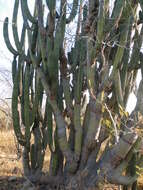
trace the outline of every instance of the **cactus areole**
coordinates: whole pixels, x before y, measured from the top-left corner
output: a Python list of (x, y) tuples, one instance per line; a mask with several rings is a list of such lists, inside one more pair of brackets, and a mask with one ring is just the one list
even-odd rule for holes
[[(143, 158), (140, 152), (142, 137), (141, 133), (143, 110), (143, 80), (141, 80), (137, 93), (137, 102), (134, 110), (129, 115), (126, 108), (130, 93), (134, 90), (138, 69), (143, 75), (143, 54), (141, 50), (143, 38), (142, 13), (143, 4), (141, 0), (134, 1), (118, 0), (111, 4), (109, 0), (71, 0), (70, 2), (66, 0), (37, 0), (33, 1), (34, 12), (29, 7), (30, 0), (13, 0), (14, 4), (12, 20), (12, 28), (14, 44), (11, 43), (8, 30), (9, 26), (9, 22), (8, 18), (5, 19), (3, 27), (3, 34), (6, 45), (9, 51), (13, 54), (12, 71), (13, 86), (12, 101), (12, 110), (14, 131), (19, 144), (23, 147), (23, 167), (24, 175), (33, 183), (42, 183), (61, 189), (75, 190), (104, 189), (105, 182), (119, 185), (128, 190), (130, 185), (134, 190), (138, 187), (136, 181), (139, 175), (138, 168), (141, 167)], [(49, 169), (44, 176), (42, 169), (47, 147), (50, 153)], [(18, 13), (20, 10), (22, 14), (23, 24), (21, 34), (19, 36)], [(68, 34), (69, 28), (73, 28), (73, 26), (77, 29)], [(72, 46), (69, 38), (72, 36), (73, 41)], [(138, 14), (138, 8), (139, 4), (141, 9)], [(24, 125), (24, 131), (21, 129)]]

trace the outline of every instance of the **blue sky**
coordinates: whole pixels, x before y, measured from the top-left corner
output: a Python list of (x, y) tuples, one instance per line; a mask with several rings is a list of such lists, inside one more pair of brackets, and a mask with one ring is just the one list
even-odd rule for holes
[(3, 35), (3, 22), (5, 18), (5, 17), (9, 16), (7, 17), (11, 18), (12, 14), (13, 5), (12, 4), (13, 1), (9, 0), (8, 1), (4, 0), (0, 0), (0, 68), (3, 67), (8, 68), (6, 69), (10, 69), (11, 68), (11, 64), (10, 60), (12, 60), (12, 56), (7, 49), (6, 46), (4, 42)]
[[(13, 56), (8, 50), (5, 44), (3, 37), (3, 23), (5, 18), (8, 17), (9, 19), (9, 30), (10, 40), (13, 45), (15, 47), (12, 34), (12, 16), (13, 12), (14, 0), (0, 0), (0, 99), (3, 98), (10, 98), (11, 96), (12, 90), (11, 73), (11, 64), (13, 57)], [(22, 18), (19, 10), (18, 22), (18, 26), (22, 26)], [(30, 0), (29, 2), (31, 3), (29, 7), (30, 7), (31, 10), (33, 6), (32, 5), (34, 1), (35, 0)]]
[(10, 70), (11, 72), (11, 66), (12, 56), (10, 52), (8, 51), (4, 42), (3, 35), (3, 22), (6, 16), (11, 17), (12, 15), (13, 4), (11, 0), (0, 0), (0, 98), (10, 98), (11, 96), (12, 88), (12, 84), (10, 78), (11, 80), (11, 75)]

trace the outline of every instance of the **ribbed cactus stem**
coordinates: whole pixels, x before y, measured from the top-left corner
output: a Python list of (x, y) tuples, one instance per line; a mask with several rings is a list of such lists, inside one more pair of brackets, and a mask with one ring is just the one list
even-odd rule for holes
[(32, 144), (31, 146), (30, 155), (31, 159), (30, 157), (31, 161), (31, 167), (33, 171), (36, 170), (36, 164), (37, 154), (36, 153), (37, 151), (35, 147), (35, 144)]
[(82, 141), (82, 135), (81, 118), (81, 92), (82, 88), (83, 72), (83, 68), (80, 67), (78, 71), (77, 82), (75, 88), (76, 86), (75, 91), (75, 97), (74, 114), (74, 119), (75, 135), (75, 152), (77, 155), (79, 157), (81, 153)]
[(24, 53), (25, 47), (25, 43), (26, 29), (25, 24), (23, 24), (21, 35), (21, 39), (20, 40), (22, 50)]
[(106, 31), (110, 32), (108, 31), (113, 27), (117, 27), (115, 26), (119, 23), (116, 23), (119, 21), (122, 14), (125, 1), (123, 0), (118, 1), (120, 0), (116, 0), (114, 4), (115, 4), (114, 8), (112, 13), (110, 22), (109, 22), (107, 27), (106, 30)]
[(118, 69), (114, 77), (115, 90), (116, 90), (117, 101), (120, 106), (124, 107), (123, 96), (123, 92), (121, 86), (121, 82), (120, 73)]
[[(104, 31), (105, 17), (105, 1), (103, 0), (100, 1), (99, 10), (99, 17), (97, 25), (97, 44), (100, 44), (98, 45), (97, 46), (101, 45), (102, 41), (103, 41)], [(97, 48), (98, 50), (98, 47)]]
[(52, 153), (53, 147), (53, 126), (52, 113), (52, 109), (48, 102), (48, 100), (46, 100), (45, 114), (44, 118), (44, 122), (43, 129), (44, 127), (43, 132), (44, 130), (43, 135), (44, 135), (43, 142), (44, 149), (46, 148), (47, 144), (49, 145), (49, 149), (50, 149)]
[(20, 120), (19, 116), (20, 112), (18, 111), (18, 107), (19, 99), (18, 101), (19, 93), (19, 87), (20, 77), (21, 63), (19, 59), (18, 70), (14, 78), (14, 84), (12, 98), (12, 109), (13, 125), (14, 129), (18, 142), (23, 146), (27, 145), (26, 144), (26, 140), (21, 131), (20, 124)]
[(16, 74), (17, 72), (17, 58), (18, 57), (14, 56), (12, 64), (12, 76), (13, 82), (14, 84)]
[(30, 73), (30, 65), (27, 64), (25, 70), (24, 86), (24, 116), (26, 129), (25, 130), (25, 136), (27, 141), (27, 145), (29, 146), (31, 134), (30, 133), (30, 105), (29, 100), (30, 102), (29, 97), (29, 89)]
[(66, 21), (67, 25), (68, 24), (73, 21), (75, 17), (77, 14), (78, 6), (78, 2), (80, 1), (77, 0), (73, 0), (71, 13), (70, 14)]
[(50, 1), (51, 0), (46, 0), (47, 5), (52, 15), (56, 13), (55, 12), (56, 0)]
[(37, 70), (37, 73), (39, 77), (41, 80), (43, 86), (46, 92), (48, 99), (48, 101), (51, 106), (53, 110), (54, 114), (58, 129), (59, 143), (61, 149), (63, 153), (70, 152), (66, 137), (66, 125), (64, 120), (58, 107), (57, 108), (57, 104), (56, 102), (51, 95), (51, 93), (48, 85), (47, 82), (45, 75), (43, 73), (39, 67)]
[(42, 4), (42, 1), (37, 0), (36, 2), (38, 14), (38, 19), (39, 35), (39, 39), (40, 45), (39, 43), (41, 51), (42, 59), (44, 66), (44, 70), (46, 71), (47, 62), (47, 58), (46, 53), (47, 55), (46, 48), (46, 31), (44, 27), (43, 15), (44, 15)]
[(18, 10), (19, 6), (19, 0), (15, 0), (14, 8), (12, 22), (13, 23), (12, 26), (13, 35), (15, 43), (16, 46), (18, 51), (21, 52), (22, 50), (22, 49), (19, 38), (18, 34), (17, 25)]
[(42, 145), (41, 140), (42, 138), (41, 133), (39, 127), (39, 122), (37, 117), (34, 124), (35, 125), (33, 131), (34, 129), (33, 133), (34, 135), (34, 139), (35, 143), (34, 141), (35, 149), (35, 157), (37, 158), (36, 161), (36, 168), (41, 170), (43, 166), (44, 156), (44, 151), (42, 149)]
[(13, 47), (10, 42), (8, 30), (8, 26), (9, 22), (7, 17), (6, 16), (4, 23), (3, 30), (3, 34), (5, 42), (6, 45), (10, 52), (15, 55), (15, 56), (19, 54)]
[(30, 11), (28, 7), (28, 3), (27, 0), (21, 0), (21, 4), (22, 12), (23, 12), (25, 16), (24, 19), (26, 16), (27, 20), (29, 20), (32, 24), (33, 22), (33, 24), (37, 22), (35, 18), (32, 16)]

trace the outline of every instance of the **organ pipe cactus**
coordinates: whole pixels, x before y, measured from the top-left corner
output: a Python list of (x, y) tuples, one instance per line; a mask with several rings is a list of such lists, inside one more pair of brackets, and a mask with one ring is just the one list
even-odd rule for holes
[[(3, 28), (3, 36), (8, 49), (13, 54), (12, 71), (13, 86), (12, 105), (13, 124), (15, 133), (19, 144), (23, 145), (23, 162), (24, 174), (33, 182), (41, 181), (46, 178), (46, 182), (51, 185), (55, 181), (66, 189), (102, 189), (105, 181), (123, 186), (128, 190), (128, 185), (132, 185), (134, 190), (136, 187), (135, 182), (138, 176), (135, 165), (141, 165), (142, 161), (142, 156), (137, 156), (134, 150), (140, 148), (142, 138), (140, 134), (135, 131), (138, 126), (139, 119), (135, 119), (138, 113), (143, 114), (141, 107), (142, 105), (142, 80), (140, 84), (137, 97), (137, 104), (135, 110), (128, 116), (126, 109), (127, 102), (130, 94), (133, 90), (135, 83), (138, 69), (142, 69), (142, 57), (141, 48), (143, 39), (142, 30), (138, 31), (138, 24), (142, 26), (142, 22), (136, 19), (137, 10), (138, 4), (142, 8), (142, 1), (127, 1), (117, 0), (112, 4), (113, 10), (109, 9), (111, 5), (109, 0), (99, 1), (89, 0), (85, 2), (81, 0), (73, 0), (69, 15), (66, 14), (69, 10), (69, 3), (65, 0), (35, 0), (34, 13), (30, 11), (27, 0), (15, 0), (12, 21), (12, 28), (15, 45), (12, 44), (9, 37), (8, 27), (9, 21), (6, 17)], [(67, 49), (64, 45), (67, 37), (66, 30), (72, 24), (77, 26), (75, 33), (74, 43), (72, 47)], [(50, 151), (50, 165), (47, 177), (44, 178), (42, 174), (43, 164), (47, 145)], [(23, 26), (20, 38), (19, 36), (17, 20), (19, 8), (22, 12)], [(129, 163), (134, 163), (133, 171), (131, 171)], [(58, 176), (63, 177), (62, 181), (56, 180)], [(105, 149), (103, 150), (102, 144), (105, 144)], [(44, 6), (49, 10), (45, 11)], [(122, 174), (126, 172), (127, 176)]]

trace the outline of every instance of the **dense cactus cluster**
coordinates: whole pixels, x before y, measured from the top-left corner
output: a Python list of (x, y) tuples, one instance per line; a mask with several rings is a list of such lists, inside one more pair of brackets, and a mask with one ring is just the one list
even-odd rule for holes
[[(62, 177), (66, 189), (88, 189), (92, 188), (103, 189), (103, 184), (106, 181), (120, 185), (124, 185), (124, 189), (128, 189), (128, 185), (134, 183), (133, 188), (136, 189), (135, 182), (138, 176), (135, 170), (135, 164), (141, 165), (142, 161), (142, 156), (136, 154), (134, 150), (140, 146), (141, 138), (135, 129), (140, 126), (137, 114), (143, 114), (142, 105), (143, 100), (142, 91), (142, 80), (140, 84), (137, 96), (137, 103), (135, 109), (129, 117), (126, 111), (125, 111), (129, 95), (133, 90), (135, 83), (138, 69), (143, 70), (142, 64), (143, 56), (141, 50), (143, 37), (142, 16), (142, 10), (143, 6), (142, 1), (115, 0), (112, 11), (110, 5), (110, 0), (89, 0), (85, 2), (81, 0), (73, 0), (70, 14), (67, 14), (68, 4), (66, 0), (47, 0), (44, 2), (41, 0), (35, 0), (35, 5), (33, 15), (30, 11), (27, 0), (15, 0), (13, 12), (12, 26), (13, 35), (15, 46), (10, 42), (8, 28), (9, 23), (8, 18), (5, 19), (3, 31), (5, 42), (9, 51), (13, 54), (12, 71), (13, 86), (12, 103), (13, 126), (19, 144), (23, 146), (23, 162), (24, 174), (33, 182), (40, 180), (42, 175), (42, 170), (46, 148), (49, 147), (50, 153), (50, 164), (49, 173), (52, 177), (47, 177), (48, 183), (53, 183), (54, 179), (58, 176)], [(77, 23), (77, 27), (74, 45), (68, 53), (64, 46), (65, 42), (66, 29), (73, 21)], [(23, 25), (21, 35), (19, 37), (17, 21), (19, 8), (21, 10), (23, 19)], [(142, 8), (137, 19), (138, 4)], [(130, 165), (134, 165), (134, 170), (131, 171)], [(57, 3), (60, 11), (56, 11)], [(104, 142), (105, 148), (104, 152), (102, 145)], [(49, 11), (45, 12), (45, 7)], [(127, 176), (122, 174), (126, 172)]]

